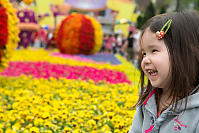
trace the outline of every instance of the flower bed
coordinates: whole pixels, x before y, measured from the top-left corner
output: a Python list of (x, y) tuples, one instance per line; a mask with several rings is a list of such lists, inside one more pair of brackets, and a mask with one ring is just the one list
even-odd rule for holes
[(47, 79), (51, 77), (53, 77), (57, 79), (64, 77), (64, 78), (71, 79), (92, 80), (97, 83), (101, 82), (105, 82), (114, 84), (121, 83), (126, 83), (130, 84), (131, 83), (127, 78), (127, 76), (123, 73), (122, 72), (105, 69), (99, 70), (95, 68), (91, 67), (83, 66), (84, 67), (78, 66), (71, 66), (60, 64), (51, 64), (47, 62), (10, 62), (8, 67), (1, 73), (1, 75), (9, 77), (24, 75), (28, 75), (26, 76), (32, 75), (34, 79), (35, 78), (43, 78)]
[[(84, 133), (88, 132), (109, 133), (115, 133), (128, 132), (129, 129), (132, 122), (135, 111), (132, 107), (135, 103), (138, 97), (138, 91), (137, 87), (139, 72), (129, 63), (119, 56), (116, 57), (123, 63), (119, 65), (112, 65), (108, 63), (96, 63), (78, 58), (78, 60), (74, 60), (65, 56), (54, 57), (51, 53), (56, 51), (46, 51), (42, 49), (27, 49), (15, 51), (15, 56), (12, 57), (8, 67), (2, 72), (4, 76), (0, 76), (0, 103), (1, 107), (0, 112), (0, 132), (33, 132), (37, 133), (42, 132), (79, 132)], [(75, 77), (69, 79), (65, 76), (60, 76), (66, 72), (78, 74), (77, 78)], [(99, 80), (100, 75), (104, 78), (103, 82), (94, 81), (96, 76)], [(42, 73), (49, 74), (46, 78)], [(108, 78), (115, 79), (109, 82)], [(117, 79), (124, 82), (115, 82)], [(87, 76), (85, 81), (82, 76)], [(37, 77), (36, 74), (41, 75)], [(117, 75), (121, 75), (118, 78)]]

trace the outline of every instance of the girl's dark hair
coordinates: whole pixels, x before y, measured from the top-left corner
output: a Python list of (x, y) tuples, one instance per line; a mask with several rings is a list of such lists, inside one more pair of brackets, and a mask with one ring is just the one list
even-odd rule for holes
[[(171, 26), (166, 34), (163, 39), (165, 43), (169, 53), (170, 59), (171, 73), (171, 77), (170, 92), (170, 96), (172, 100), (170, 104), (172, 104), (172, 108), (175, 112), (178, 106), (179, 108), (177, 101), (185, 97), (185, 103), (184, 110), (187, 108), (188, 97), (196, 86), (199, 84), (199, 17), (198, 12), (190, 11), (192, 12), (186, 12), (170, 13), (158, 15), (154, 17), (147, 21), (142, 30), (141, 39), (147, 27), (153, 32), (160, 31), (164, 24), (170, 19), (172, 20)], [(147, 86), (144, 86), (145, 83), (144, 78), (144, 73), (141, 69), (141, 78), (140, 76), (141, 84), (140, 82), (141, 87), (140, 96), (136, 105), (137, 106), (142, 105), (148, 96), (152, 89), (152, 86), (149, 80)]]

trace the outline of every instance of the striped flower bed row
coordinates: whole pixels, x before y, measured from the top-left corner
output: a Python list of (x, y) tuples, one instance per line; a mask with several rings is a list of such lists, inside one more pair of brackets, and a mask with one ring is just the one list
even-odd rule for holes
[(75, 79), (88, 80), (92, 80), (97, 83), (101, 82), (114, 83), (112, 84), (122, 83), (126, 83), (130, 84), (132, 82), (128, 80), (126, 75), (124, 73), (117, 71), (110, 70), (108, 69), (104, 69), (100, 70), (92, 67), (82, 66), (71, 66), (60, 64), (51, 64), (47, 62), (10, 62), (8, 67), (1, 73), (0, 74), (4, 76), (10, 77), (14, 76), (27, 75), (27, 76), (31, 75), (35, 78), (43, 78), (47, 79), (51, 77), (58, 79), (62, 77), (64, 77), (68, 79)]
[(57, 57), (50, 54), (55, 51), (48, 51), (40, 49), (28, 49), (24, 50), (19, 50), (15, 52), (8, 67), (1, 73), (0, 80), (0, 132), (15, 132), (20, 133), (24, 132), (45, 133), (68, 132), (75, 133), (85, 133), (89, 132), (94, 133), (127, 133), (132, 122), (135, 111), (132, 107), (135, 103), (138, 97), (138, 90), (137, 86), (139, 73), (132, 65), (119, 56), (116, 57), (121, 60), (122, 64), (118, 65), (113, 65), (105, 63), (97, 63), (79, 59)]

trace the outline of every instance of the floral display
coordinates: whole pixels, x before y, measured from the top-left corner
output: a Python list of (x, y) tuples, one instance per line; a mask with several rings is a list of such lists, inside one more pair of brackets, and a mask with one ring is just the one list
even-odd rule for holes
[(130, 127), (135, 110), (131, 108), (135, 103), (138, 97), (135, 94), (136, 88), (126, 84), (122, 84), (112, 85), (108, 84), (96, 85), (92, 82), (85, 82), (77, 80), (69, 80), (64, 78), (59, 80), (52, 78), (48, 80), (42, 79), (34, 79), (30, 77), (22, 76), (19, 78), (9, 78), (7, 79), (0, 77), (0, 103), (1, 107), (0, 112), (0, 131), (11, 132), (25, 132), (44, 133), (48, 132), (50, 133), (57, 132), (82, 133), (91, 132), (102, 133), (106, 132), (111, 133), (127, 133)]
[(94, 18), (89, 17), (82, 14), (74, 13), (72, 13), (72, 14), (66, 17), (62, 22), (58, 29), (56, 37), (56, 42), (60, 51), (60, 52), (70, 54), (84, 54), (89, 55), (87, 54), (92, 54), (99, 51), (102, 45), (102, 41), (98, 41), (101, 40), (102, 40), (102, 35), (103, 35), (102, 31), (101, 26)]
[(84, 54), (88, 54), (91, 53), (92, 48), (93, 50), (94, 44), (94, 29), (92, 25), (91, 21), (84, 16), (82, 16), (82, 26), (80, 27), (79, 36), (80, 45), (79, 46), (80, 51), (84, 53)]
[(0, 19), (1, 17), (0, 24), (0, 70), (1, 72), (3, 68), (7, 67), (9, 60), (19, 41), (18, 35), (19, 31), (18, 26), (17, 28), (18, 20), (16, 14), (16, 10), (14, 9), (9, 1), (10, 0), (0, 0)]
[(32, 41), (33, 43), (33, 38), (34, 32), (36, 32), (40, 30), (40, 26), (37, 21), (35, 12), (29, 9), (25, 8), (23, 9), (19, 9), (17, 13), (17, 16), (20, 22), (18, 25), (18, 26), (20, 30), (19, 36), (20, 38), (20, 42), (18, 44), (18, 48), (22, 47), (26, 48), (31, 45)]
[(29, 5), (34, 1), (32, 0), (23, 0), (24, 3), (28, 5)]
[(121, 83), (129, 83), (131, 82), (127, 79), (126, 75), (121, 72), (105, 69), (99, 70), (95, 68), (91, 67), (83, 66), (85, 67), (75, 66), (71, 66), (59, 64), (52, 64), (45, 62), (10, 62), (10, 63), (9, 67), (5, 69), (1, 75), (8, 76), (18, 76), (23, 75), (23, 74), (28, 76), (31, 75), (35, 78), (44, 78), (49, 79), (47, 78), (53, 77), (58, 79), (62, 77), (64, 77), (68, 79), (74, 79), (89, 80), (87, 79), (93, 80), (93, 81), (98, 83), (103, 81), (114, 84)]
[[(101, 63), (91, 60), (93, 59), (82, 58), (78, 56), (67, 54), (62, 54), (59, 52), (54, 52), (50, 54), (50, 55), (58, 57), (60, 57), (68, 59), (69, 58), (70, 59), (82, 61), (87, 62), (92, 62), (96, 64), (100, 64)], [(105, 63), (104, 61), (103, 63)]]
[(135, 81), (138, 81), (139, 75), (140, 74), (138, 70), (122, 57), (118, 55), (116, 57), (124, 63), (117, 65), (112, 65), (108, 63), (103, 63), (99, 62), (96, 64), (95, 62), (91, 62), (87, 60), (83, 59), (80, 60), (80, 57), (78, 60), (73, 58), (76, 57), (76, 56), (65, 58), (68, 57), (64, 54), (62, 54), (62, 56), (54, 56), (53, 54), (58, 51), (46, 51), (42, 49), (20, 49), (22, 50), (15, 51), (14, 54), (14, 56), (9, 60), (13, 62), (17, 61), (30, 62), (28, 61), (37, 62), (43, 62), (45, 61), (54, 64), (66, 64), (70, 66), (82, 66), (93, 67), (99, 69), (106, 69), (118, 71), (125, 73), (130, 80), (134, 85)]
[(99, 51), (102, 45), (103, 32), (102, 31), (101, 26), (93, 17), (87, 16), (85, 16), (89, 19), (90, 19), (91, 22), (95, 30), (94, 31), (95, 36), (93, 37), (95, 37), (94, 39), (95, 43), (94, 41), (95, 44), (93, 50), (90, 52), (93, 54)]
[(1, 16), (0, 27), (1, 27), (0, 30), (0, 48), (3, 49), (3, 48), (6, 44), (8, 39), (8, 21), (7, 23), (8, 19), (8, 16), (6, 12), (6, 10), (0, 3), (0, 18)]
[[(126, 133), (130, 128), (135, 111), (132, 107), (138, 99), (138, 81), (139, 71), (135, 68), (122, 57), (118, 55), (116, 56), (122, 63), (118, 65), (113, 65), (109, 63), (99, 62), (79, 58), (63, 55), (55, 56), (52, 54), (58, 51), (49, 51), (42, 49), (21, 49), (14, 52), (15, 56), (12, 56), (9, 66), (1, 72), (0, 81), (0, 132), (17, 132), (52, 133), (54, 132), (85, 133), (89, 132), (94, 133)], [(70, 75), (72, 77), (66, 77)]]

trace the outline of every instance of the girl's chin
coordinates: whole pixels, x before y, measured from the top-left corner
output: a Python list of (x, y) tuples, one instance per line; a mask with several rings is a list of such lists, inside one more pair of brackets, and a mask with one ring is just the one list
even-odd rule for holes
[(160, 84), (150, 80), (152, 86), (156, 88), (161, 88), (160, 85)]
[(157, 88), (161, 88), (157, 85), (153, 85), (152, 83), (152, 87)]

